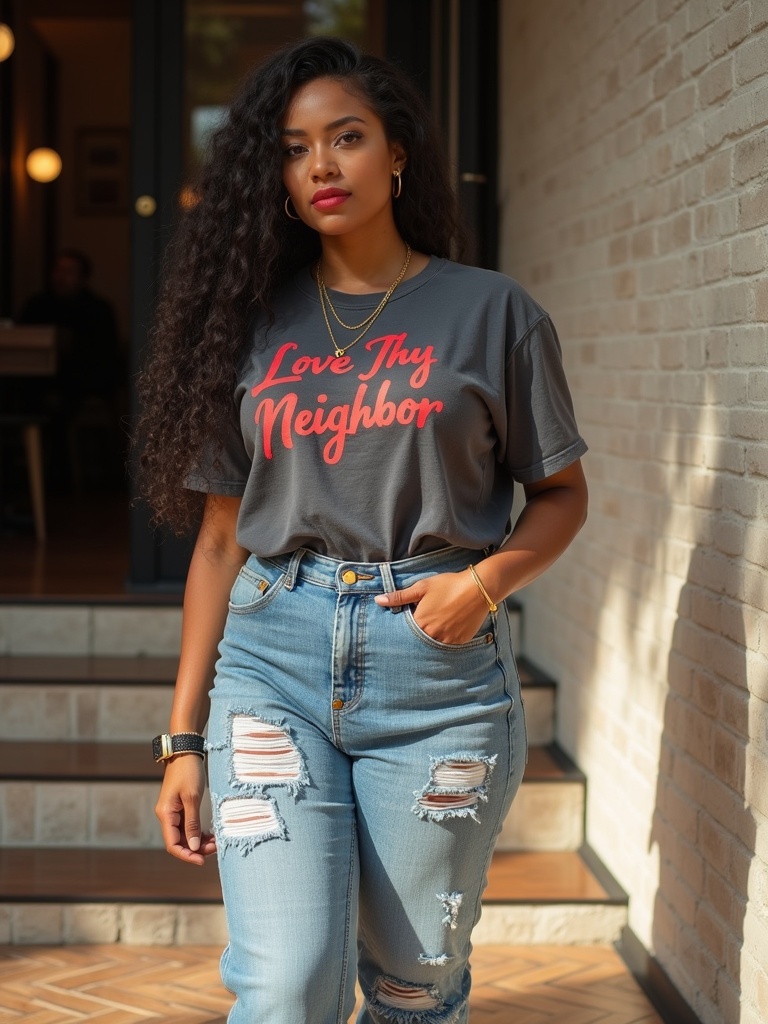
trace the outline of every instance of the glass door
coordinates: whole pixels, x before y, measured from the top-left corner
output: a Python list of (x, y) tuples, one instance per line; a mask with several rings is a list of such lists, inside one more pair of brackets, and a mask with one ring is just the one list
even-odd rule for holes
[[(135, 376), (141, 365), (156, 298), (163, 253), (183, 203), (191, 198), (186, 188), (211, 131), (223, 114), (239, 80), (255, 62), (285, 42), (307, 35), (324, 34), (347, 37), (366, 50), (396, 59), (420, 82), (442, 124), (462, 201), (476, 242), (470, 261), (493, 268), (496, 257), (496, 64), (495, 53), (497, 0), (266, 0), (133, 0), (133, 146), (132, 279), (133, 301), (132, 372)], [(140, 591), (179, 591), (183, 587), (192, 543), (150, 528), (148, 508), (136, 501), (132, 511), (130, 587)], [(134, 395), (133, 416), (138, 414)]]
[[(210, 133), (223, 114), (240, 79), (252, 65), (280, 45), (305, 35), (322, 34), (341, 35), (374, 52), (382, 50), (384, 0), (227, 0), (133, 0), (133, 144), (132, 283), (133, 295), (132, 380), (140, 370), (156, 300), (164, 249), (172, 233), (182, 204), (190, 198), (185, 186), (196, 167)], [(130, 588), (137, 591), (173, 592), (183, 589), (192, 543), (151, 527), (149, 511), (139, 500), (132, 507)], [(134, 394), (132, 417), (134, 423), (139, 413)]]

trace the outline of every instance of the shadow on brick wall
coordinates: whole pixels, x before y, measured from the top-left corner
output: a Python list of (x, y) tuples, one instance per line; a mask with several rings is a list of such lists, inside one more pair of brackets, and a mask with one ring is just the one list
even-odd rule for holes
[(736, 1024), (741, 1018), (743, 965), (741, 961), (750, 868), (755, 848), (756, 826), (745, 796), (749, 729), (745, 611), (737, 597), (743, 585), (743, 567), (717, 550), (723, 524), (718, 514), (711, 515), (712, 545), (698, 545), (691, 559), (686, 582), (680, 593), (677, 618), (668, 660), (668, 679), (652, 835), (659, 851), (659, 885), (654, 905), (653, 938), (654, 953), (674, 982), (685, 993), (697, 992), (694, 1008), (704, 1020)]

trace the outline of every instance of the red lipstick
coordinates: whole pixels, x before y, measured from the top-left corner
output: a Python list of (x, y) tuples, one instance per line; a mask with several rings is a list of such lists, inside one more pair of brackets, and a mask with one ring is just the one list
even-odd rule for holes
[(311, 202), (314, 207), (323, 210), (335, 208), (343, 203), (349, 197), (350, 193), (342, 189), (336, 188), (319, 189), (313, 196)]

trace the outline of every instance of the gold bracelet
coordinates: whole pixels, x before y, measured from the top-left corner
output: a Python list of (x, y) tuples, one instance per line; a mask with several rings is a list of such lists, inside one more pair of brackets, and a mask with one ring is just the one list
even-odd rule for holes
[(474, 581), (481, 593), (487, 603), (490, 612), (496, 613), (498, 609), (483, 585), (476, 572), (474, 565), (470, 564), (468, 568), (472, 576)]

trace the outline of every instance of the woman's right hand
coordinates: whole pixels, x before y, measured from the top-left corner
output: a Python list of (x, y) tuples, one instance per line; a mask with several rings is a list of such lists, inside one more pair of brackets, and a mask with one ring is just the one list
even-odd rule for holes
[(164, 778), (155, 811), (160, 823), (166, 851), (184, 862), (202, 866), (206, 858), (217, 851), (214, 836), (201, 830), (200, 809), (205, 787), (205, 766), (201, 758), (194, 754), (178, 754), (166, 762)]

